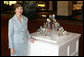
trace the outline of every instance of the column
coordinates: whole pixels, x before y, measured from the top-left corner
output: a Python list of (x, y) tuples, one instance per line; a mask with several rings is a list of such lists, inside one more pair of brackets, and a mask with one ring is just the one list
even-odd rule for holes
[(49, 1), (49, 11), (53, 11), (53, 1)]
[(71, 16), (72, 14), (72, 1), (57, 1), (57, 15), (62, 16)]

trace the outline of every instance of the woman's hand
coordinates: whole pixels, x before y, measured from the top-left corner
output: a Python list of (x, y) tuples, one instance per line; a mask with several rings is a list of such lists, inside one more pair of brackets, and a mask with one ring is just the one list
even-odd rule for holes
[(32, 38), (30, 38), (30, 42), (33, 43), (34, 43), (34, 39)]
[(11, 55), (12, 54), (14, 54), (15, 53), (14, 48), (10, 48)]

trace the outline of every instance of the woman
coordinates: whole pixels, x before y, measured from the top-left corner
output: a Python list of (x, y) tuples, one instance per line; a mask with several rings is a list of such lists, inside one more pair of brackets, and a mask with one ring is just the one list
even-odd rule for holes
[(23, 7), (21, 3), (16, 3), (15, 6), (15, 15), (9, 20), (9, 24), (8, 27), (9, 25), (8, 29), (8, 33), (9, 45), (11, 56), (27, 56), (28, 52), (28, 39), (30, 39), (30, 42), (34, 42), (34, 39), (32, 38), (31, 37), (28, 30), (27, 29), (27, 23), (28, 19), (24, 16), (22, 15), (23, 9)]

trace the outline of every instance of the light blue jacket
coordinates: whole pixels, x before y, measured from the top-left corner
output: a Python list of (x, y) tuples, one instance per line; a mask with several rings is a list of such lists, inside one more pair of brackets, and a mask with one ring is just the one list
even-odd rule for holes
[(30, 38), (31, 37), (28, 30), (27, 25), (28, 20), (27, 17), (26, 17), (22, 15), (21, 16), (21, 22), (18, 20), (16, 15), (15, 15), (9, 20), (8, 29), (8, 34), (9, 44), (9, 48), (13, 48), (14, 46), (19, 44), (23, 44), (27, 43), (28, 38)]

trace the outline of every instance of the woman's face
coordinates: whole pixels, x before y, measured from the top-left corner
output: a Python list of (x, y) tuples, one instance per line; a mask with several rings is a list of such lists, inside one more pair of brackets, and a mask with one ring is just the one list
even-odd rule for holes
[(21, 15), (23, 12), (23, 7), (17, 7), (15, 11), (17, 15)]

